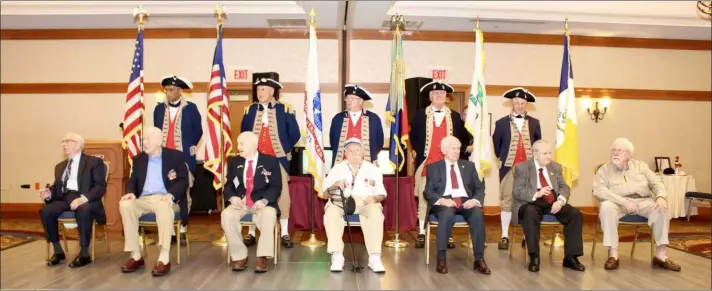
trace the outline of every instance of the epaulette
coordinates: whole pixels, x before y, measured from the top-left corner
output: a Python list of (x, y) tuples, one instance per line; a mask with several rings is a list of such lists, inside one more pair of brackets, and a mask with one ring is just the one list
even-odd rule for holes
[(285, 108), (285, 112), (286, 112), (290, 114), (294, 114), (296, 113), (294, 109), (290, 104), (285, 102), (282, 100), (278, 100), (278, 103), (283, 105)]
[(255, 102), (249, 106), (245, 107), (244, 114), (245, 115), (246, 115), (251, 107), (259, 103), (257, 101)]

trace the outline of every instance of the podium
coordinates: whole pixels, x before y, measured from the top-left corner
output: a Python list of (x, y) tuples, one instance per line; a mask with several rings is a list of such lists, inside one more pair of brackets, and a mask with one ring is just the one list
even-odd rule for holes
[(119, 202), (125, 191), (125, 186), (129, 178), (130, 166), (128, 162), (126, 151), (122, 148), (121, 141), (93, 140), (87, 140), (85, 143), (84, 153), (102, 158), (109, 166), (109, 173), (106, 191), (104, 198), (104, 206), (109, 230), (114, 231), (120, 231), (123, 229), (119, 209)]

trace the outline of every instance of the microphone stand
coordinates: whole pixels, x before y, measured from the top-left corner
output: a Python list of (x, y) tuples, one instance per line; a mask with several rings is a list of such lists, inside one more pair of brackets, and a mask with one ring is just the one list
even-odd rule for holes
[(344, 219), (346, 223), (350, 242), (350, 248), (352, 255), (353, 260), (353, 264), (352, 271), (357, 273), (361, 271), (364, 267), (360, 265), (355, 254), (354, 248), (353, 244), (354, 242), (351, 229), (350, 227), (350, 223), (348, 218), (348, 214), (345, 211), (345, 207), (346, 199), (343, 190), (339, 188), (339, 191), (342, 203), (342, 207), (344, 210)]

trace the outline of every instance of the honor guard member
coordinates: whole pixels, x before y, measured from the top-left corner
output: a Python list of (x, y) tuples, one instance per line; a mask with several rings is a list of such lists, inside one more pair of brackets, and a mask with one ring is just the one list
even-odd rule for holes
[(364, 150), (363, 155), (363, 160), (376, 164), (378, 154), (383, 147), (384, 139), (384, 135), (380, 118), (374, 113), (363, 109), (364, 101), (371, 100), (372, 98), (369, 92), (363, 88), (357, 85), (346, 85), (344, 89), (344, 93), (347, 110), (337, 114), (333, 117), (329, 134), (329, 140), (332, 148), (338, 148), (338, 151), (332, 155), (332, 167), (342, 161), (346, 160), (346, 153), (344, 145), (345, 141), (354, 138), (360, 140)]
[[(203, 135), (202, 126), (202, 119), (199, 110), (195, 104), (186, 100), (182, 94), (183, 90), (192, 88), (192, 83), (184, 78), (176, 76), (167, 76), (162, 79), (161, 84), (164, 89), (166, 97), (165, 102), (156, 106), (154, 110), (154, 126), (162, 130), (162, 146), (170, 149), (174, 149), (183, 152), (190, 174), (189, 183), (191, 188), (195, 175), (197, 146)], [(180, 231), (181, 235), (181, 245), (185, 245), (185, 235), (190, 207), (190, 198), (187, 194), (184, 199), (177, 201), (180, 209), (182, 224)]]
[[(258, 136), (258, 153), (273, 156), (278, 158), (282, 167), (281, 177), (282, 181), (282, 191), (279, 197), (278, 206), (280, 210), (281, 240), (284, 247), (292, 248), (293, 244), (288, 233), (288, 221), (291, 203), (288, 186), (289, 175), (286, 171), (289, 167), (293, 146), (302, 138), (296, 118), (294, 109), (289, 105), (278, 100), (279, 90), (283, 88), (282, 84), (278, 82), (279, 76), (276, 72), (269, 77), (258, 78), (253, 85), (253, 91), (259, 100), (247, 108), (241, 126), (241, 132), (252, 131)], [(244, 239), (246, 246), (254, 245), (255, 241), (255, 226), (250, 226), (248, 235)]]
[[(462, 144), (466, 144), (464, 124), (459, 113), (446, 107), (447, 94), (455, 91), (449, 84), (433, 81), (420, 88), (420, 94), (427, 94), (431, 101), (431, 105), (418, 111), (411, 122), (412, 125), (409, 134), (413, 148), (416, 153), (415, 164), (417, 169), (414, 175), (415, 183), (415, 193), (419, 198), (418, 212), (419, 226), (419, 233), (416, 248), (424, 248), (425, 240), (425, 222), (428, 203), (423, 194), (426, 185), (427, 165), (445, 159), (441, 149), (441, 140), (447, 136), (456, 136)], [(454, 248), (454, 243), (451, 237), (447, 248)]]
[(511, 89), (503, 94), (504, 98), (511, 99), (513, 105), (511, 114), (507, 115), (496, 121), (493, 136), (493, 143), (495, 154), (498, 158), (500, 162), (499, 174), (500, 180), (501, 221), (502, 233), (502, 237), (498, 245), (498, 249), (505, 250), (509, 248), (508, 230), (510, 222), (512, 221), (513, 189), (514, 178), (511, 169), (517, 164), (533, 158), (531, 145), (542, 138), (539, 120), (528, 115), (526, 111), (527, 103), (536, 101), (536, 97), (526, 89), (518, 87)]

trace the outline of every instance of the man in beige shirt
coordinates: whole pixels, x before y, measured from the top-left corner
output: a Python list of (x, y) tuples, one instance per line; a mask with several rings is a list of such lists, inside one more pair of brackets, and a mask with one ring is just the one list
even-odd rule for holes
[(617, 246), (618, 242), (618, 227), (619, 219), (626, 215), (639, 215), (647, 218), (653, 233), (656, 244), (656, 254), (652, 265), (674, 271), (680, 271), (681, 267), (665, 256), (665, 251), (668, 240), (669, 222), (670, 218), (667, 212), (668, 207), (665, 187), (658, 176), (650, 170), (647, 164), (638, 160), (631, 159), (634, 149), (632, 143), (623, 137), (615, 140), (611, 148), (611, 160), (600, 167), (597, 171), (593, 184), (593, 193), (600, 201), (599, 214), (603, 235), (603, 246), (609, 248), (609, 257), (605, 264), (605, 269), (610, 270), (617, 269), (619, 265)]

